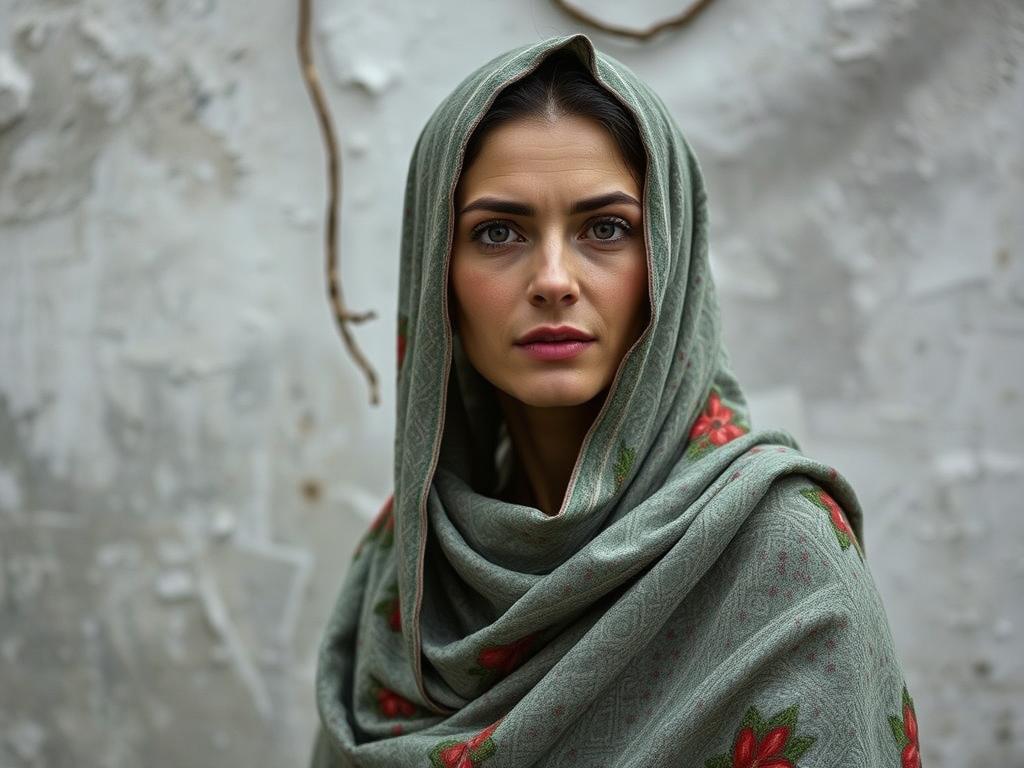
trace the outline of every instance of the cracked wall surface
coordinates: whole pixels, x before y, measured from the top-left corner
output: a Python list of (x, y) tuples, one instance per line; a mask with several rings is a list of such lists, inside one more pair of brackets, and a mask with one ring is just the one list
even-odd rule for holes
[[(917, 705), (925, 764), (933, 768), (1024, 765), (1024, 602), (1024, 375), (1024, 4), (1017, 0), (782, 0), (712, 4), (693, 25), (640, 45), (580, 27), (546, 1), (466, 4), (448, 0), (316, 3), (314, 46), (341, 138), (344, 166), (341, 248), (346, 295), (354, 310), (376, 309), (379, 319), (356, 330), (383, 383), (383, 407), (369, 409), (363, 380), (339, 343), (325, 295), (321, 238), (325, 185), (322, 144), (294, 53), (296, 3), (228, 0), (0, 0), (0, 767), (304, 766), (317, 722), (312, 689), (317, 643), (358, 536), (391, 488), (396, 283), (402, 194), (410, 152), (426, 117), (461, 78), (498, 52), (554, 34), (586, 30), (601, 49), (630, 65), (664, 97), (699, 156), (709, 185), (713, 261), (733, 363), (751, 401), (754, 427), (787, 427), (808, 453), (836, 466), (851, 480), (866, 510), (866, 546)], [(678, 10), (679, 2), (578, 2), (611, 21), (640, 26)]]

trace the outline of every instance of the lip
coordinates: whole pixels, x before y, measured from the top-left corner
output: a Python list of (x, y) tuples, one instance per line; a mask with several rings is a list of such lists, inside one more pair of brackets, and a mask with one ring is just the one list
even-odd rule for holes
[(516, 345), (526, 345), (538, 342), (545, 343), (572, 341), (586, 342), (595, 340), (593, 336), (571, 326), (564, 325), (562, 326), (543, 326), (535, 328), (517, 340)]
[(532, 330), (516, 342), (516, 346), (523, 350), (529, 356), (537, 360), (546, 361), (563, 360), (572, 358), (580, 354), (597, 341), (594, 337), (571, 326), (544, 326)]

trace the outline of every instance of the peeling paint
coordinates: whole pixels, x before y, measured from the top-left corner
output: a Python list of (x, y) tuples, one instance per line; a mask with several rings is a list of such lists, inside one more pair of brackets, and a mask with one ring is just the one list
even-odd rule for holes
[(164, 602), (175, 602), (190, 598), (196, 593), (191, 573), (182, 569), (172, 569), (160, 574), (156, 583), (156, 592)]
[(9, 51), (0, 50), (0, 131), (4, 130), (24, 116), (28, 109), (33, 87), (32, 79), (16, 62)]

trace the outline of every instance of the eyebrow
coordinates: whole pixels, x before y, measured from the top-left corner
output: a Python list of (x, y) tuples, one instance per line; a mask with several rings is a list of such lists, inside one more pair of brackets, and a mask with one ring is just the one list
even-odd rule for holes
[[(482, 197), (466, 205), (460, 212), (460, 216), (474, 210), (481, 210), (512, 215), (529, 216), (535, 215), (536, 209), (528, 204), (492, 197)], [(570, 215), (587, 212), (599, 209), (609, 205), (621, 203), (628, 204), (641, 208), (640, 202), (630, 195), (621, 191), (617, 191), (575, 201), (570, 208)]]

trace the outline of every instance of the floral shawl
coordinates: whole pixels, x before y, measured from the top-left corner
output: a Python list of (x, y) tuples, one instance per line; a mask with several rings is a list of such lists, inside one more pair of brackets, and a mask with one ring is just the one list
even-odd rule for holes
[[(469, 75), (430, 117), (414, 148), (406, 185), (399, 288), (399, 366), (394, 489), (355, 551), (319, 650), (315, 692), (321, 723), (313, 749), (312, 766), (447, 768), (552, 766), (703, 766), (707, 768), (783, 768), (795, 766), (919, 766), (915, 713), (861, 543), (862, 507), (838, 470), (804, 455), (788, 432), (752, 430), (746, 402), (721, 341), (719, 311), (708, 259), (708, 217), (704, 179), (692, 150), (662, 100), (623, 64), (596, 50), (587, 35), (553, 37), (503, 54)], [(495, 498), (503, 430), (493, 392), (467, 362), (448, 322), (447, 273), (454, 219), (452, 200), (467, 139), (501, 88), (535, 70), (546, 54), (564, 47), (580, 57), (595, 79), (634, 114), (648, 158), (643, 197), (651, 323), (622, 361), (601, 411), (586, 436), (560, 510), (552, 516)]]

